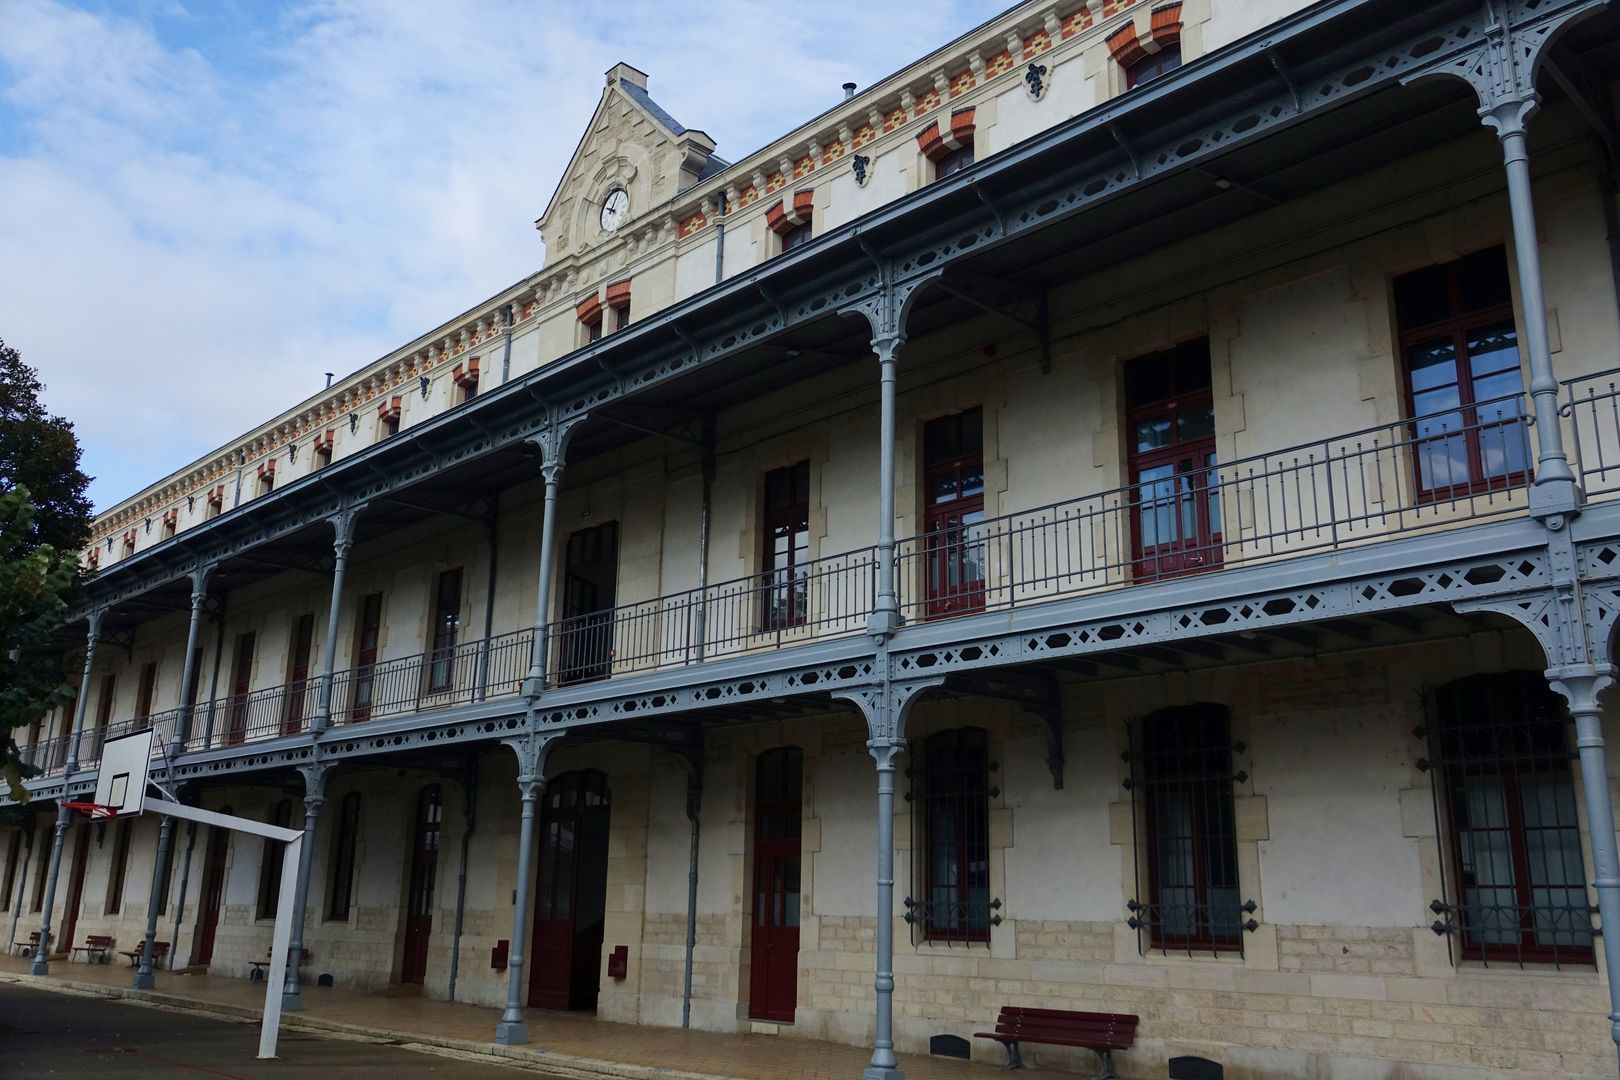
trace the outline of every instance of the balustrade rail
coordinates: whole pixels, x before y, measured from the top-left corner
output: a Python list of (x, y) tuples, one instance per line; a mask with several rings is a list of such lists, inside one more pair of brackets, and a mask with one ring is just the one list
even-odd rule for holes
[(1571, 456), (1583, 489), (1589, 495), (1609, 493), (1620, 489), (1620, 367), (1563, 382), (1566, 397), (1560, 413), (1570, 422)]
[[(1200, 459), (1169, 479), (1157, 479), (904, 539), (896, 546), (896, 582), (903, 615), (914, 623), (1312, 553), (1521, 511), (1533, 461), (1525, 397), (1515, 395), (1227, 462)], [(556, 621), (546, 627), (548, 688), (863, 633), (875, 602), (878, 554), (868, 546), (806, 563), (790, 570), (758, 574)], [(337, 672), (332, 683), (332, 723), (341, 724), (520, 694), (532, 659), (533, 632), (524, 630)], [(198, 705), (188, 749), (215, 747), (301, 731), (316, 713), (321, 680), (316, 678)], [(1581, 472), (1593, 491), (1620, 488), (1620, 374), (1619, 370), (1570, 382), (1564, 412), (1575, 431)], [(25, 751), (25, 759), (56, 770), (66, 761), (66, 740), (53, 738)], [(95, 761), (103, 734), (89, 732), (78, 759)]]
[[(78, 768), (94, 768), (100, 760), (102, 747), (107, 741), (154, 728), (160, 733), (154, 743), (154, 751), (163, 748), (173, 732), (181, 711), (177, 708), (109, 724), (105, 728), (93, 727), (79, 733), (76, 759)], [(66, 766), (69, 746), (75, 737), (63, 734), (21, 747), (21, 757), (24, 762), (38, 768), (44, 776), (59, 772)]]

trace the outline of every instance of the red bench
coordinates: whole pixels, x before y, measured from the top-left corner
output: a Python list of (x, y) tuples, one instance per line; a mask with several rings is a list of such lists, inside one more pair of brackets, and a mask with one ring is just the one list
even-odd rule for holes
[[(129, 960), (131, 968), (139, 965), (143, 957), (146, 943), (144, 937), (133, 950), (120, 952)], [(155, 941), (153, 945), (153, 966), (157, 967), (162, 961), (168, 952), (170, 943), (166, 941)]]
[(1014, 1069), (1022, 1067), (1019, 1051), (1019, 1043), (1033, 1043), (1089, 1049), (1100, 1056), (1099, 1080), (1115, 1077), (1111, 1052), (1130, 1048), (1140, 1019), (1135, 1015), (1080, 1012), (1006, 1006), (1000, 1011), (994, 1032), (978, 1032), (974, 1037), (994, 1040), (1003, 1044), (1008, 1054), (1007, 1068)]
[(85, 944), (71, 948), (70, 956), (83, 952), (86, 957), (86, 962), (105, 962), (108, 952), (113, 948), (114, 940), (111, 936), (103, 935), (87, 935)]

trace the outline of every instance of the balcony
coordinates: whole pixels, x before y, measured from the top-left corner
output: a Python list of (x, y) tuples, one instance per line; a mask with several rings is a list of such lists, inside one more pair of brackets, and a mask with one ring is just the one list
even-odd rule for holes
[[(1216, 465), (1163, 480), (1114, 489), (900, 540), (894, 554), (900, 610), (908, 624), (929, 623), (1354, 547), (1525, 513), (1534, 455), (1528, 395), (1513, 395), (1463, 410), (1417, 417)], [(756, 574), (556, 621), (545, 628), (547, 690), (864, 634), (877, 597), (878, 551), (867, 546), (805, 563), (788, 574)], [(331, 722), (339, 726), (521, 696), (533, 657), (533, 630), (522, 630), (337, 672), (332, 683)], [(300, 733), (318, 710), (320, 681), (313, 679), (198, 704), (187, 750), (213, 749)], [(1620, 490), (1620, 372), (1619, 368), (1565, 382), (1562, 410), (1578, 475), (1592, 496)], [(92, 766), (105, 738), (177, 721), (178, 709), (83, 734), (78, 763)], [(25, 750), (25, 758), (49, 772), (63, 768), (67, 740), (56, 739)]]

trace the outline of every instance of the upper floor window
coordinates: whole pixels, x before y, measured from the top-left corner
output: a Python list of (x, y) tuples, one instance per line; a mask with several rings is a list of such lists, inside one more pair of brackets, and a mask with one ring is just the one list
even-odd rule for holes
[(395, 396), (390, 398), (386, 398), (378, 405), (378, 438), (386, 438), (398, 433), (400, 427), (402, 412), (402, 397)]
[(460, 393), (460, 401), (465, 402), (477, 396), (480, 376), (480, 357), (472, 356), (463, 363), (459, 363), (453, 368), (452, 378)]
[(1133, 905), (1134, 925), (1147, 929), (1153, 948), (1195, 951), (1217, 951), (1239, 947), (1244, 915), (1239, 889), (1233, 785), (1235, 779), (1227, 711), (1219, 705), (1205, 704), (1164, 709), (1133, 725), (1130, 757), (1133, 801), (1143, 814), (1146, 838), (1145, 850), (1139, 852), (1137, 888), (1142, 888), (1141, 871), (1146, 868), (1146, 902)]
[(1127, 89), (1146, 84), (1181, 66), (1182, 57), (1180, 42), (1161, 48), (1156, 52), (1143, 56), (1125, 67), (1125, 81)]
[(981, 729), (967, 728), (934, 734), (922, 742), (920, 766), (914, 768), (912, 811), (914, 834), (914, 885), (922, 894), (908, 902), (908, 920), (921, 927), (923, 940), (968, 943), (989, 941), (992, 910), (989, 874), (989, 762), (987, 733)]
[(935, 163), (935, 179), (942, 179), (970, 167), (974, 162), (974, 144), (970, 141), (942, 155)]
[(148, 662), (142, 667), (138, 685), (135, 715), (136, 719), (144, 719), (150, 715), (152, 711), (158, 667), (157, 662)]
[(1135, 580), (1147, 580), (1218, 567), (1222, 562), (1222, 519), (1218, 482), (1210, 353), (1205, 339), (1130, 361), (1124, 369)]
[(272, 459), (261, 463), (257, 467), (257, 475), (260, 494), (266, 494), (273, 490), (275, 483), (275, 475), (276, 461)]
[(814, 191), (806, 190), (793, 193), (774, 205), (766, 212), (767, 227), (781, 238), (781, 251), (786, 252), (809, 242), (813, 237), (812, 221), (814, 202)]
[(427, 689), (431, 694), (451, 689), (455, 676), (455, 652), (458, 640), (461, 617), (462, 569), (456, 568), (439, 573), (436, 587), (432, 633), (432, 642)]
[(985, 601), (986, 551), (984, 540), (983, 410), (977, 408), (928, 422), (923, 430), (927, 608), (929, 618), (983, 609)]
[(1509, 672), (1470, 677), (1441, 688), (1435, 695), (1436, 719), (1428, 735), (1445, 819), (1443, 856), (1454, 869), (1456, 920), (1464, 957), (1484, 961), (1592, 963), (1594, 938), (1567, 731), (1567, 714), (1561, 700), (1538, 672)]
[(765, 476), (762, 529), (764, 546), (763, 562), (766, 575), (766, 593), (761, 629), (772, 630), (803, 624), (807, 615), (807, 589), (806, 568), (809, 544), (809, 462), (769, 471)]
[(942, 179), (971, 166), (975, 160), (975, 107), (954, 111), (947, 121), (931, 123), (917, 135), (919, 150), (933, 164), (935, 180)]
[(791, 228), (782, 234), (782, 250), (786, 252), (808, 243), (813, 237), (813, 226), (811, 221), (807, 220), (802, 223)]
[(1511, 486), (1526, 477), (1530, 466), (1524, 388), (1505, 249), (1494, 247), (1446, 264), (1396, 277), (1394, 287), (1407, 396), (1413, 420), (1414, 460), (1419, 494), (1432, 499)]

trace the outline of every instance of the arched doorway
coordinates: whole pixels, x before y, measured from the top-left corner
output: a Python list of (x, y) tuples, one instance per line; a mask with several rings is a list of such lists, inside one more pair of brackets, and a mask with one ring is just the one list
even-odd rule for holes
[(754, 792), (753, 895), (750, 952), (749, 1014), (752, 1018), (791, 1022), (795, 1018), (800, 915), (802, 822), (802, 751), (796, 747), (780, 747), (758, 756)]
[(421, 984), (425, 978), (432, 921), (438, 852), (442, 819), (442, 787), (436, 783), (421, 788), (417, 802), (416, 820), (409, 854), (410, 874), (405, 916), (405, 937), (400, 980), (403, 984)]
[(528, 1003), (533, 1007), (585, 1010), (595, 1009), (600, 982), (600, 958), (604, 930), (610, 801), (606, 775), (593, 769), (566, 773), (547, 782), (543, 802)]

